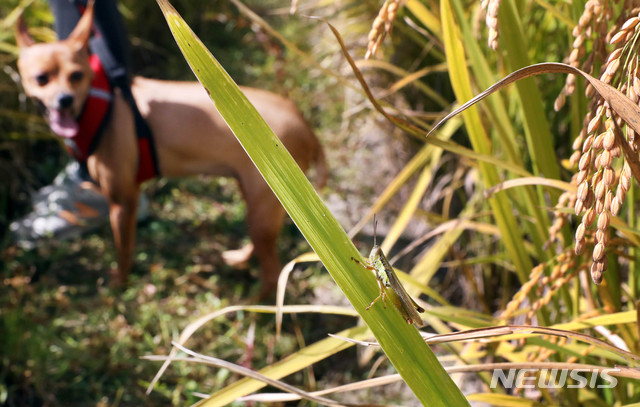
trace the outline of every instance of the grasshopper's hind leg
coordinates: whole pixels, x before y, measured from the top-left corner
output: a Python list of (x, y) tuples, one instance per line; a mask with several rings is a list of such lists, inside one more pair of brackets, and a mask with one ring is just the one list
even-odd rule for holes
[(368, 307), (366, 307), (366, 310), (369, 310), (378, 300), (382, 299), (382, 302), (385, 309), (386, 309), (386, 305), (385, 301), (386, 297), (386, 292), (384, 286), (380, 280), (377, 280), (380, 290), (380, 294), (370, 303)]

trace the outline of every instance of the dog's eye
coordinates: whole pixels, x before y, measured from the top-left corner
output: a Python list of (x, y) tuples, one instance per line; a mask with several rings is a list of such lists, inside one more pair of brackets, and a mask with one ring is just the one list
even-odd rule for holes
[(35, 79), (38, 85), (40, 86), (44, 86), (49, 82), (49, 78), (48, 74), (44, 73), (36, 76)]
[(85, 74), (81, 71), (75, 71), (70, 74), (69, 79), (72, 82), (78, 82), (83, 79), (84, 75)]

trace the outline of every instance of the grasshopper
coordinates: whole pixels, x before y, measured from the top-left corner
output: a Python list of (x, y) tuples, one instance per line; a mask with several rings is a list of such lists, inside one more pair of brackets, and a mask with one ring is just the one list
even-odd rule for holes
[(371, 251), (368, 260), (364, 263), (352, 257), (352, 259), (367, 269), (375, 272), (380, 291), (380, 293), (370, 304), (365, 310), (369, 310), (377, 301), (381, 300), (386, 309), (385, 300), (387, 297), (405, 319), (407, 323), (422, 327), (424, 324), (418, 313), (424, 312), (424, 309), (417, 304), (409, 295), (403, 287), (390, 264), (381, 248), (376, 242), (376, 236), (377, 222), (374, 216), (374, 246)]

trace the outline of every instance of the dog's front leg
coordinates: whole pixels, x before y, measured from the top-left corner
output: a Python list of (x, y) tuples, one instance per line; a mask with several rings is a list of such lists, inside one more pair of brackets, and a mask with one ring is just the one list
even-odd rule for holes
[(117, 202), (112, 202), (110, 206), (110, 219), (117, 255), (118, 268), (111, 273), (111, 286), (118, 287), (124, 285), (127, 281), (133, 263), (133, 259), (137, 221), (138, 195), (139, 190), (136, 193), (124, 200)]

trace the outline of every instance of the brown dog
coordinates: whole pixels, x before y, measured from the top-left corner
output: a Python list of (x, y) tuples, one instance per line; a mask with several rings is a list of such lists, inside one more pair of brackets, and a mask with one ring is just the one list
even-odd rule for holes
[[(262, 269), (262, 296), (269, 295), (275, 286), (281, 266), (277, 255), (276, 244), (282, 225), (285, 212), (272, 192), (224, 121), (199, 83), (162, 81), (136, 77), (132, 84), (132, 92), (138, 107), (153, 132), (158, 170), (163, 176), (176, 177), (197, 174), (207, 174), (236, 177), (247, 204), (247, 224), (255, 253)], [(90, 67), (87, 43), (90, 35), (93, 16), (91, 1), (80, 21), (68, 38), (59, 42), (35, 44), (23, 21), (18, 24), (17, 40), (20, 50), (18, 66), (26, 93), (40, 101), (45, 109), (51, 128), (61, 137), (73, 137), (74, 122), (81, 112), (88, 97), (94, 74)], [(118, 269), (112, 272), (112, 283), (119, 284), (126, 282), (133, 260), (139, 190), (138, 173), (139, 151), (132, 110), (117, 88), (113, 96), (110, 118), (103, 127), (100, 142), (87, 158), (89, 172), (110, 204), (110, 220), (117, 252)], [(326, 166), (322, 149), (312, 130), (292, 102), (273, 93), (251, 88), (241, 88), (281, 140), (302, 169), (306, 171), (313, 163), (317, 163), (318, 183), (323, 184), (326, 179)], [(239, 263), (252, 255), (250, 249), (235, 251), (246, 258), (229, 259)]]

